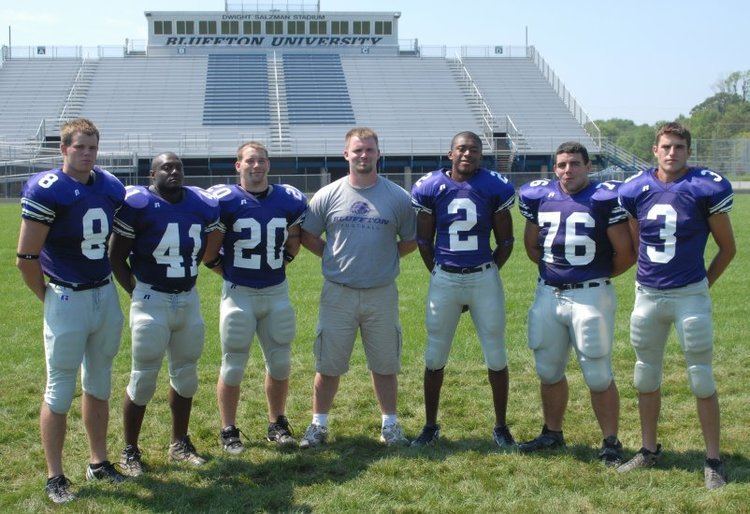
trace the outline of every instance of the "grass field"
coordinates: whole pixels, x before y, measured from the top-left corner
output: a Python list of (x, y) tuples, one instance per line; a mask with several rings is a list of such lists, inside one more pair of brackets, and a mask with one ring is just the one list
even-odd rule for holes
[[(80, 499), (59, 511), (93, 512), (282, 511), (462, 512), (517, 511), (593, 512), (597, 511), (750, 512), (750, 402), (748, 398), (750, 359), (748, 293), (750, 289), (750, 196), (738, 196), (732, 216), (739, 249), (736, 259), (712, 291), (715, 323), (715, 367), (723, 418), (722, 448), (731, 483), (721, 491), (709, 492), (703, 488), (703, 444), (681, 354), (672, 336), (665, 365), (663, 408), (659, 436), (665, 455), (659, 467), (622, 476), (603, 468), (595, 458), (601, 438), (576, 362), (569, 366), (570, 400), (564, 428), (568, 449), (555, 454), (529, 456), (498, 453), (491, 438), (493, 420), (490, 393), (479, 345), (468, 316), (462, 318), (446, 373), (440, 416), (444, 436), (438, 448), (423, 450), (383, 448), (377, 441), (380, 419), (360, 345), (356, 348), (351, 370), (343, 379), (331, 417), (332, 443), (320, 451), (279, 452), (264, 441), (266, 426), (262, 359), (256, 342), (243, 385), (238, 423), (249, 438), (249, 451), (234, 459), (223, 455), (217, 442), (219, 420), (214, 391), (220, 360), (218, 333), (219, 278), (202, 268), (199, 282), (207, 331), (206, 347), (199, 366), (200, 387), (194, 403), (191, 433), (196, 447), (211, 460), (200, 470), (169, 465), (166, 458), (170, 429), (166, 369), (162, 370), (156, 395), (148, 408), (140, 445), (154, 472), (119, 487), (85, 483), (84, 473), (88, 452), (80, 415), (80, 388), (70, 413), (64, 463)], [(3, 300), (0, 331), (0, 512), (37, 512), (52, 508), (43, 493), (45, 468), (38, 430), (38, 412), (45, 381), (41, 304), (24, 286), (14, 264), (19, 215), (19, 204), (0, 204), (0, 293)], [(541, 427), (540, 403), (531, 352), (526, 346), (526, 315), (535, 287), (535, 269), (519, 244), (503, 272), (507, 303), (507, 335), (511, 383), (509, 422), (517, 440), (536, 437)], [(425, 296), (429, 277), (416, 253), (403, 260), (399, 286), (404, 342), (399, 414), (409, 436), (415, 437), (423, 423), (422, 386)], [(312, 345), (321, 280), (319, 260), (304, 250), (290, 268), (289, 279), (298, 321), (294, 347), (288, 415), (299, 436), (309, 422), (313, 364)], [(620, 436), (630, 456), (640, 445), (636, 397), (632, 384), (634, 354), (628, 342), (627, 323), (633, 300), (633, 270), (615, 280), (619, 298), (614, 365), (622, 399)], [(114, 369), (109, 442), (111, 459), (116, 460), (123, 445), (120, 409), (130, 367), (130, 335), (126, 327)], [(514, 213), (517, 243), (521, 241), (521, 217)]]

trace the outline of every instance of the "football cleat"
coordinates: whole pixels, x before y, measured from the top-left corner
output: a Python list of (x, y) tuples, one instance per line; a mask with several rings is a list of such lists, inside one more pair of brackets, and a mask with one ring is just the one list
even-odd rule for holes
[(499, 448), (504, 449), (515, 449), (517, 445), (507, 425), (494, 427), (493, 434), (493, 439)]
[(69, 502), (75, 499), (75, 495), (70, 490), (71, 483), (63, 474), (48, 478), (46, 483), (45, 492), (48, 497), (53, 503), (60, 504)]
[(631, 471), (635, 469), (652, 467), (655, 466), (662, 454), (661, 451), (661, 445), (657, 445), (656, 451), (652, 452), (643, 447), (637, 452), (633, 458), (616, 468), (618, 472), (622, 473)]
[(616, 467), (621, 465), (623, 460), (622, 445), (615, 434), (604, 439), (602, 445), (601, 449), (598, 455), (599, 460), (607, 467)]
[(126, 477), (115, 468), (113, 464), (108, 461), (104, 461), (96, 466), (88, 465), (86, 469), (86, 476), (87, 480), (109, 481), (110, 482), (116, 484), (120, 483), (126, 480)]
[(194, 466), (200, 466), (206, 463), (205, 459), (204, 459), (197, 454), (196, 449), (190, 440), (189, 436), (187, 434), (184, 438), (170, 444), (168, 454), (170, 460), (174, 462), (184, 462)]
[(429, 426), (431, 425), (425, 425), (422, 430), (418, 437), (411, 442), (411, 447), (419, 447), (432, 446), (436, 445), (439, 440), (440, 434), (440, 424)]
[(280, 446), (295, 446), (298, 442), (294, 439), (292, 430), (286, 417), (281, 414), (274, 423), (269, 423), (267, 435), (267, 440), (271, 442), (275, 442)]
[(238, 455), (244, 451), (244, 446), (240, 437), (241, 432), (235, 425), (231, 425), (224, 428), (220, 431), (220, 442), (224, 450), (231, 455)]
[(534, 439), (517, 445), (520, 452), (528, 453), (545, 450), (552, 450), (566, 447), (562, 431), (550, 431), (545, 424), (540, 435)]
[(141, 459), (141, 452), (135, 445), (127, 445), (121, 453), (120, 466), (124, 475), (132, 477), (136, 477), (142, 475), (145, 471), (145, 467)]
[(704, 473), (705, 487), (709, 490), (719, 489), (727, 484), (727, 479), (723, 464), (720, 459), (706, 459), (704, 467)]

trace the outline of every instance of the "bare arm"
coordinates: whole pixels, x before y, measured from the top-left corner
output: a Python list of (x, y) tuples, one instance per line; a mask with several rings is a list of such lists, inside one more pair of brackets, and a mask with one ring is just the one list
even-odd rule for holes
[(707, 276), (709, 287), (713, 285), (719, 277), (726, 269), (736, 253), (736, 247), (731, 222), (728, 213), (717, 213), (708, 218), (709, 229), (718, 247), (718, 251), (709, 265), (707, 272)]
[[(203, 255), (202, 262), (205, 263), (209, 263), (215, 261), (220, 257), (220, 250), (222, 246), (224, 237), (224, 233), (217, 229), (211, 232), (207, 236), (206, 245), (206, 249)], [(211, 271), (223, 277), (223, 266), (221, 263), (211, 268)]]
[(117, 281), (126, 292), (131, 296), (135, 285), (135, 279), (127, 260), (134, 243), (133, 239), (125, 237), (113, 232), (110, 238), (109, 245), (109, 257), (113, 273)]
[[(17, 250), (18, 254), (38, 256), (42, 250), (50, 229), (50, 227), (42, 223), (25, 219), (22, 219)], [(44, 301), (46, 286), (41, 266), (39, 259), (27, 259), (17, 258), (16, 264), (27, 287), (42, 301)]]
[(513, 235), (512, 218), (509, 209), (503, 209), (493, 215), (492, 223), (493, 231), (497, 247), (493, 253), (493, 260), (499, 269), (506, 263), (512, 252), (513, 248)]
[(417, 215), (417, 239), (416, 243), (421, 257), (428, 271), (432, 271), (435, 265), (434, 258), (434, 242), (436, 226), (435, 215), (420, 211)]
[(628, 225), (624, 223), (619, 223), (608, 227), (606, 233), (614, 251), (612, 262), (613, 266), (611, 276), (614, 277), (620, 275), (632, 266), (636, 262), (636, 257), (632, 242), (630, 230)]
[(639, 228), (639, 224), (636, 218), (630, 217), (628, 219), (628, 227), (634, 252), (637, 254), (639, 247), (640, 243)]
[[(284, 246), (284, 251), (288, 254), (294, 257), (299, 253), (301, 244), (300, 240), (300, 236), (301, 228), (299, 224), (288, 228), (288, 232), (287, 239)], [(289, 264), (285, 259), (284, 264), (285, 266)]]
[(542, 250), (538, 243), (540, 228), (539, 226), (527, 220), (524, 231), (524, 244), (527, 255), (532, 262), (539, 264), (542, 254)]
[(407, 255), (417, 249), (417, 242), (414, 240), (410, 240), (406, 241), (402, 240), (397, 243), (398, 252), (400, 257), (403, 257)]
[(319, 257), (322, 257), (326, 243), (320, 236), (316, 236), (308, 232), (303, 229), (300, 229), (300, 241), (302, 246), (303, 246), (311, 252)]

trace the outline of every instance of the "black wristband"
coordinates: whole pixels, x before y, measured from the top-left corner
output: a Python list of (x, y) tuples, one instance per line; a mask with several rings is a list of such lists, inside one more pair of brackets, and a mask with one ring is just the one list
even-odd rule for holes
[(31, 254), (27, 254), (17, 253), (17, 257), (20, 259), (27, 260), (35, 260), (39, 259), (39, 255)]
[(285, 249), (283, 252), (283, 258), (286, 263), (290, 263), (294, 260), (295, 256), (295, 255), (292, 254)]
[(511, 238), (505, 239), (506, 240), (497, 241), (498, 248), (503, 247), (508, 247), (513, 245), (515, 240), (512, 236)]
[(205, 266), (210, 269), (216, 268), (218, 266), (223, 262), (223, 257), (224, 256), (220, 255), (214, 259), (210, 261), (204, 263)]

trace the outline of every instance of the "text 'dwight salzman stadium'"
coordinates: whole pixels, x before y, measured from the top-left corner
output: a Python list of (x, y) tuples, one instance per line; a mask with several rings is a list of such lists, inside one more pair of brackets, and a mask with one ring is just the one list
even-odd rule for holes
[(272, 173), (308, 192), (347, 171), (341, 155), (344, 134), (353, 126), (371, 126), (381, 135), (382, 170), (407, 187), (424, 172), (445, 164), (452, 135), (468, 129), (483, 136), (486, 165), (523, 180), (550, 168), (550, 155), (561, 141), (578, 140), (588, 146), (599, 168), (614, 165), (626, 168), (643, 164), (602, 140), (599, 130), (533, 46), (448, 47), (419, 45), (417, 41), (398, 39), (399, 12), (325, 12), (317, 5), (278, 9), (253, 5), (226, 6), (218, 12), (145, 12), (149, 38), (145, 43), (129, 40), (121, 47), (3, 47), (0, 62), (0, 168), (5, 196), (14, 196), (27, 174), (56, 163), (60, 121), (81, 116), (94, 120), (101, 132), (100, 161), (129, 183), (147, 181), (149, 159), (161, 151), (174, 151), (184, 159), (189, 181), (204, 187), (233, 175), (234, 152), (241, 142), (252, 139), (266, 143), (272, 156)]

